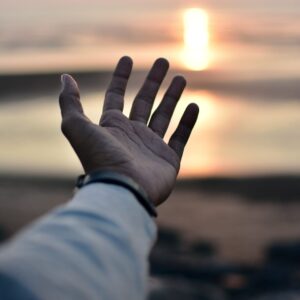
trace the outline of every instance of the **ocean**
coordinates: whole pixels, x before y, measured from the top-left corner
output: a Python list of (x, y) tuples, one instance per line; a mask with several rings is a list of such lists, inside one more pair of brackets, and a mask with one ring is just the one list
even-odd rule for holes
[[(200, 108), (200, 115), (183, 158), (180, 177), (234, 176), (273, 174), (296, 174), (300, 169), (299, 155), (300, 151), (300, 101), (296, 98), (299, 88), (295, 80), (275, 80), (263, 81), (248, 79), (223, 79), (221, 75), (208, 72), (197, 78), (197, 74), (191, 73), (186, 74), (191, 83), (188, 87), (177, 107), (165, 139), (166, 143), (189, 101), (197, 103)], [(59, 74), (44, 75), (38, 76), (17, 76), (5, 77), (2, 91), (3, 95), (0, 105), (0, 163), (2, 172), (69, 176), (80, 172), (80, 165), (71, 148), (60, 132), (60, 113), (58, 104), (59, 84)], [(110, 72), (98, 72), (92, 75), (79, 73), (77, 78), (82, 87), (82, 101), (87, 115), (97, 124), (100, 117), (106, 84), (110, 77)], [(132, 100), (146, 72), (140, 71), (133, 75), (126, 97), (124, 113), (128, 115)], [(154, 107), (158, 104), (171, 77), (170, 75), (156, 100)], [(43, 86), (49, 79), (49, 87)], [(14, 82), (19, 85), (19, 89), (15, 89)], [(33, 85), (37, 85), (36, 92)]]

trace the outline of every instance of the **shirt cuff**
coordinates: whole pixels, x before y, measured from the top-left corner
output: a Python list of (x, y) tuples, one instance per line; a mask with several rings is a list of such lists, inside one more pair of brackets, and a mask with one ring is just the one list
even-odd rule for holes
[(123, 226), (123, 228), (129, 228), (132, 230), (137, 231), (139, 226), (141, 230), (140, 234), (147, 238), (152, 245), (156, 238), (157, 229), (155, 221), (154, 221), (137, 200), (132, 192), (126, 188), (115, 184), (101, 183), (92, 183), (87, 185), (76, 191), (74, 196), (67, 206), (74, 208), (84, 208), (93, 210), (95, 214), (101, 215), (102, 217), (106, 215), (113, 221)]

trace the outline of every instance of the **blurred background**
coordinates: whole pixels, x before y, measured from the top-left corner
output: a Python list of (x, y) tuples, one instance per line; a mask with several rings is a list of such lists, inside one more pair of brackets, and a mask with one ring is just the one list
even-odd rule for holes
[(57, 0), (1, 0), (0, 7), (0, 228), (3, 241), (32, 220), (71, 197), (75, 177), (82, 172), (79, 162), (60, 132), (60, 114), (57, 100), (60, 89), (60, 74), (68, 72), (78, 80), (82, 93), (82, 101), (87, 114), (98, 123), (105, 89), (117, 60), (124, 55), (132, 56), (135, 64), (126, 97), (125, 112), (129, 111), (131, 102), (153, 61), (158, 57), (166, 57), (171, 62), (171, 70), (156, 101), (160, 100), (164, 90), (175, 74), (182, 74), (188, 79), (188, 86), (177, 108), (166, 139), (170, 136), (184, 109), (191, 100), (200, 106), (200, 116), (184, 156), (177, 186), (169, 201), (159, 209), (160, 237), (151, 257), (151, 299), (256, 299), (284, 295), (285, 299), (297, 299), (297, 291), (300, 287), (300, 274), (297, 268), (300, 261), (300, 62), (300, 0), (205, 0), (201, 1), (179, 0), (116, 0), (109, 1)]

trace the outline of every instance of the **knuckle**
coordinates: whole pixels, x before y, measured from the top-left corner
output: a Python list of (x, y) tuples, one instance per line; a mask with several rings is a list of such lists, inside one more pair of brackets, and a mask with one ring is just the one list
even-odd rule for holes
[(63, 102), (66, 97), (66, 94), (63, 90), (59, 95), (59, 101), (60, 103)]
[(125, 91), (124, 87), (118, 86), (113, 86), (115, 87), (111, 87), (107, 92), (106, 95), (108, 96), (112, 94), (123, 95)]
[(77, 118), (74, 114), (69, 114), (63, 117), (61, 124), (61, 129), (62, 133), (66, 136), (69, 135), (70, 131), (72, 128), (74, 123)]
[(125, 118), (126, 118), (122, 113), (121, 111), (114, 109), (110, 109), (112, 110), (108, 110), (103, 113), (100, 121), (100, 125), (103, 126), (110, 126), (116, 124), (118, 124), (124, 122)]
[(68, 99), (79, 99), (80, 97), (79, 93), (76, 91), (71, 91), (73, 92), (63, 90), (63, 92), (62, 90), (59, 96), (59, 101), (62, 102)]
[(61, 123), (61, 130), (64, 135), (68, 135), (67, 134), (69, 130), (69, 126), (70, 127), (68, 122), (64, 119), (63, 119)]
[(172, 108), (169, 107), (165, 105), (162, 105), (159, 109), (156, 114), (156, 117), (158, 117), (163, 120), (165, 121), (166, 120), (170, 120), (170, 119), (172, 115)]

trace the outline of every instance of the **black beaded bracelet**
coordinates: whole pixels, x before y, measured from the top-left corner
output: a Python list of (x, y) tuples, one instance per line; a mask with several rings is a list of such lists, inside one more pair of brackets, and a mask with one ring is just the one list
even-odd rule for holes
[(124, 187), (130, 190), (136, 197), (138, 201), (144, 208), (148, 212), (151, 217), (157, 217), (157, 213), (155, 208), (151, 201), (149, 200), (145, 191), (135, 182), (130, 178), (124, 175), (118, 173), (112, 172), (108, 172), (92, 172), (88, 174), (79, 176), (76, 183), (76, 187), (79, 188), (92, 183), (101, 182), (111, 184), (116, 184)]

